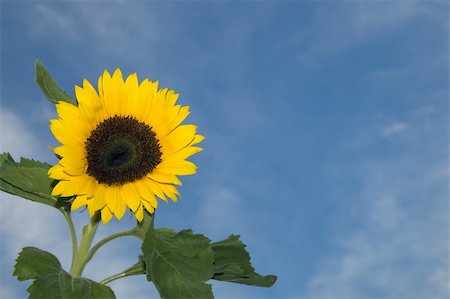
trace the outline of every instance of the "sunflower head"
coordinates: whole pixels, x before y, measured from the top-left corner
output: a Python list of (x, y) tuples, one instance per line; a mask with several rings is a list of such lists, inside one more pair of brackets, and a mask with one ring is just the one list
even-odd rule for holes
[(111, 76), (106, 70), (98, 81), (98, 92), (87, 80), (83, 80), (83, 87), (75, 86), (75, 90), (78, 106), (61, 101), (56, 104), (58, 119), (50, 120), (50, 129), (61, 145), (53, 149), (60, 158), (59, 163), (49, 169), (49, 176), (59, 181), (52, 190), (52, 196), (74, 197), (72, 210), (86, 205), (91, 217), (96, 211), (100, 211), (103, 223), (109, 222), (113, 215), (120, 220), (129, 207), (139, 222), (143, 219), (143, 208), (152, 213), (157, 207), (157, 197), (167, 201), (167, 197), (176, 202), (179, 195), (175, 185), (182, 185), (177, 176), (194, 174), (197, 166), (186, 159), (203, 149), (195, 146), (205, 138), (196, 133), (196, 126), (191, 124), (181, 124), (189, 113), (189, 107), (175, 104), (179, 95), (172, 90), (158, 88), (158, 82), (152, 82), (146, 79), (139, 83), (136, 73), (124, 80), (121, 72), (118, 68)]

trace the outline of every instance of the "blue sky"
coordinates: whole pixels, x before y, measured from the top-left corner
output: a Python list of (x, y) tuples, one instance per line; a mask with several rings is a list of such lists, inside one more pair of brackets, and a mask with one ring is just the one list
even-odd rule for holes
[[(47, 147), (57, 145), (48, 128), (48, 119), (55, 116), (54, 107), (44, 99), (34, 82), (34, 60), (39, 57), (61, 86), (73, 94), (73, 87), (85, 78), (95, 82), (104, 69), (112, 71), (119, 66), (126, 74), (137, 72), (140, 78), (149, 78), (180, 93), (179, 103), (192, 106), (188, 122), (198, 124), (199, 132), (206, 136), (204, 151), (193, 159), (199, 167), (198, 175), (183, 178), (182, 200), (175, 204), (161, 204), (157, 212), (156, 225), (181, 229), (190, 227), (214, 240), (220, 240), (232, 233), (239, 233), (251, 252), (253, 264), (260, 274), (278, 274), (278, 282), (270, 289), (223, 283), (212, 283), (217, 298), (300, 298), (305, 299), (348, 298), (449, 298), (448, 114), (449, 110), (449, 6), (445, 1), (295, 2), (230, 1), (120, 2), (60, 2), (2, 1), (1, 6), (1, 151), (10, 151), (14, 157), (26, 156), (56, 163)], [(56, 254), (67, 269), (70, 258), (70, 242), (63, 218), (51, 209), (1, 193), (1, 270), (0, 296), (6, 299), (25, 298), (27, 283), (18, 282), (11, 276), (15, 255), (25, 246), (35, 246)], [(139, 243), (131, 238), (102, 248), (84, 273), (91, 279), (101, 279), (134, 263), (139, 251)], [(132, 277), (111, 283), (118, 298), (156, 298), (155, 289), (142, 277)], [(100, 228), (98, 237), (132, 226), (132, 217), (124, 216), (125, 220)], [(75, 213), (78, 228), (87, 221), (87, 213)]]

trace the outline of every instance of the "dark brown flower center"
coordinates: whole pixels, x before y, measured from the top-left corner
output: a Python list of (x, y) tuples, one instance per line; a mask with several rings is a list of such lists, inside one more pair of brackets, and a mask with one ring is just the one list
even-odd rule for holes
[(157, 137), (150, 126), (129, 116), (118, 116), (116, 115), (105, 120), (99, 124), (91, 133), (85, 144), (87, 152), (87, 158), (88, 164), (87, 173), (96, 178), (99, 183), (104, 183), (110, 185), (120, 185), (138, 180), (142, 178), (153, 170), (161, 161), (161, 155), (160, 146)]

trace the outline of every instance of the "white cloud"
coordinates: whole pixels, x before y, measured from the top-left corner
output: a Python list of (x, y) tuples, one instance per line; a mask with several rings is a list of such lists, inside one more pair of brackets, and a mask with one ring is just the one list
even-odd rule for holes
[(37, 141), (34, 136), (32, 136), (23, 119), (19, 117), (11, 112), (1, 107), (0, 112), (0, 130), (1, 134), (0, 147), (0, 152), (10, 152), (12, 156), (16, 159), (22, 156), (27, 157), (32, 157)]
[[(29, 19), (30, 28), (32, 37), (38, 39), (43, 37), (49, 34), (54, 35), (63, 33), (66, 39), (79, 39), (82, 37), (77, 27), (74, 27), (76, 20), (76, 16), (71, 17), (67, 17), (67, 15), (63, 14), (58, 10), (53, 8), (45, 3), (38, 3), (34, 11), (30, 13), (35, 15), (31, 20)], [(39, 22), (35, 22), (35, 18), (39, 18), (41, 20)]]
[(34, 203), (25, 199), (1, 192), (0, 194), (1, 200), (1, 208), (0, 219), (2, 223), (0, 230), (2, 237), (9, 241), (3, 244), (3, 249), (5, 249), (9, 258), (13, 257), (20, 251), (22, 247), (29, 246), (39, 247), (61, 256), (63, 261), (72, 256), (70, 255), (71, 247), (70, 240), (61, 236), (66, 236), (68, 232), (63, 215), (53, 208), (45, 205)]
[(239, 195), (230, 188), (222, 186), (212, 186), (207, 188), (203, 192), (202, 201), (198, 216), (198, 220), (199, 226), (204, 226), (203, 224), (207, 223), (207, 225), (204, 232), (209, 236), (220, 236), (227, 237), (233, 230), (233, 223), (240, 223), (241, 213), (241, 199)]
[[(443, 196), (431, 203), (429, 210), (416, 211), (405, 206), (405, 200), (418, 200), (412, 194), (408, 194), (410, 198), (394, 197), (390, 194), (384, 194), (383, 189), (391, 187), (386, 185), (399, 183), (398, 181), (384, 182), (372, 185), (366, 199), (371, 201), (367, 210), (367, 217), (351, 235), (343, 234), (337, 245), (342, 254), (326, 258), (323, 263), (309, 283), (308, 294), (306, 298), (367, 298), (367, 290), (374, 290), (380, 294), (374, 298), (444, 298), (449, 295), (448, 282), (448, 242), (445, 238), (448, 228), (447, 214), (438, 211), (446, 207)], [(382, 176), (389, 181), (389, 174), (382, 172)]]
[(153, 57), (152, 50), (159, 36), (156, 24), (158, 15), (152, 7), (143, 3), (136, 2), (132, 3), (124, 2), (73, 2), (62, 5), (56, 5), (52, 3), (38, 3), (31, 11), (30, 16), (26, 21), (29, 26), (29, 33), (32, 38), (39, 39), (56, 39), (65, 41), (69, 45), (75, 44), (80, 45), (85, 44), (85, 48), (96, 52), (94, 56), (126, 57), (128, 61), (149, 61)]
[(419, 2), (403, 1), (373, 1), (369, 2), (347, 2), (343, 4), (329, 3), (325, 3), (322, 9), (317, 9), (314, 15), (310, 26), (299, 29), (289, 43), (300, 47), (299, 57), (299, 61), (306, 64), (319, 62), (322, 57), (351, 48), (364, 43), (382, 35), (392, 33), (392, 31), (409, 22), (415, 18), (422, 16), (435, 19), (440, 16), (443, 28), (447, 27), (447, 22), (444, 14), (437, 15), (436, 12), (442, 11), (441, 5), (434, 3), (429, 3), (425, 5)]
[(114, 291), (115, 294), (118, 299), (124, 299), (129, 298), (138, 299), (159, 298), (159, 294), (157, 293), (156, 289), (152, 283), (147, 281), (144, 275), (140, 275), (138, 276), (134, 276), (115, 281), (110, 284), (110, 286)]
[(382, 128), (380, 134), (383, 137), (388, 138), (401, 133), (409, 127), (407, 123), (396, 121), (398, 122), (394, 122), (387, 125)]
[[(412, 112), (412, 117), (409, 123), (395, 122), (385, 127), (385, 136), (403, 135), (399, 143), (406, 145), (405, 150), (389, 157), (366, 157), (356, 169), (346, 169), (361, 178), (362, 190), (359, 200), (353, 205), (352, 215), (360, 215), (353, 230), (344, 229), (335, 240), (337, 250), (324, 258), (308, 284), (308, 288), (304, 298), (396, 298), (426, 299), (431, 298), (447, 298), (449, 294), (449, 267), (448, 252), (449, 248), (448, 191), (448, 157), (445, 143), (440, 137), (446, 121), (434, 114), (423, 114), (419, 117)], [(365, 145), (371, 148), (377, 144), (372, 142)], [(378, 130), (375, 126), (371, 135), (375, 135)], [(411, 128), (406, 135), (405, 128)], [(366, 129), (362, 135), (369, 134)]]

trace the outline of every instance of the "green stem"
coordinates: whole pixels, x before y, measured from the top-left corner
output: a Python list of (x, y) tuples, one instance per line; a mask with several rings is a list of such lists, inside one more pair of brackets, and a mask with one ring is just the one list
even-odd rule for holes
[(70, 212), (64, 210), (62, 212), (65, 218), (67, 223), (68, 223), (69, 229), (71, 235), (72, 247), (72, 266), (74, 262), (77, 252), (77, 237), (72, 219), (71, 220)]
[(98, 224), (100, 220), (100, 213), (96, 213), (91, 219), (89, 224), (85, 225), (83, 228), (83, 232), (79, 247), (72, 265), (70, 273), (71, 273), (72, 277), (79, 277), (82, 273), (87, 262), (87, 255), (89, 251), (91, 244), (96, 232)]
[(99, 283), (103, 284), (106, 284), (115, 280), (125, 277), (134, 275), (138, 275), (145, 274), (145, 272), (140, 263), (137, 264), (119, 273), (113, 275), (104, 279)]
[(86, 259), (86, 263), (91, 259), (98, 249), (108, 242), (120, 237), (125, 236), (130, 236), (135, 235), (135, 231), (132, 229), (128, 231), (119, 232), (104, 238), (92, 247), (87, 254)]
[(127, 276), (124, 272), (123, 272), (116, 274), (104, 279), (101, 281), (99, 282), (102, 284), (106, 284), (113, 281)]

